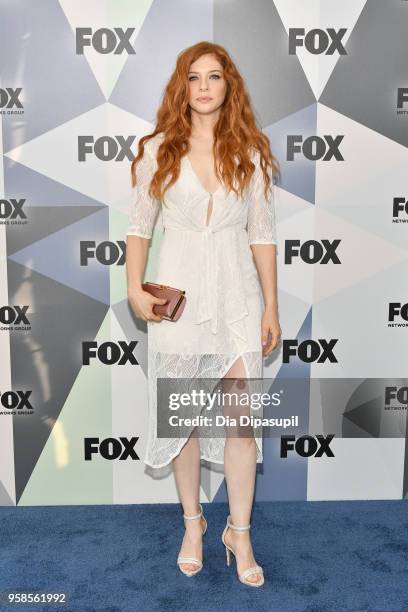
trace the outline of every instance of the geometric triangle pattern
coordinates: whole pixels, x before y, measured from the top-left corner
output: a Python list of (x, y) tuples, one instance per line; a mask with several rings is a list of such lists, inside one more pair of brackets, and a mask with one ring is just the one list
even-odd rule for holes
[(366, 0), (343, 0), (340, 11), (333, 3), (328, 3), (321, 0), (310, 0), (307, 4), (299, 0), (275, 0), (275, 5), (288, 35), (293, 43), (296, 41), (296, 55), (317, 100), (325, 88), (329, 79), (342, 55), (333, 52), (323, 53), (317, 53), (327, 40), (323, 34), (309, 35), (308, 44), (301, 44), (300, 32), (295, 32), (299, 25), (307, 32), (312, 32), (317, 29), (327, 32), (329, 28), (333, 28), (336, 32), (341, 32), (341, 40), (342, 46), (347, 46), (350, 36), (354, 33), (357, 21), (366, 3)]
[[(70, 385), (59, 403), (59, 409), (57, 414), (42, 410), (43, 414), (37, 426), (36, 438), (41, 444), (34, 462), (31, 458), (32, 472), (21, 487), (20, 505), (69, 505), (74, 500), (76, 504), (108, 504), (113, 502), (113, 462), (100, 460), (84, 462), (84, 438), (88, 437), (103, 440), (112, 436), (112, 402), (111, 377), (106, 375), (106, 365), (94, 361), (88, 366), (72, 372)], [(93, 332), (92, 336), (82, 332), (79, 337), (93, 337), (97, 342), (110, 341), (110, 313), (106, 310), (106, 316), (101, 320), (99, 328)], [(72, 347), (75, 351), (76, 341)]]
[[(300, 425), (263, 439), (264, 461), (257, 467), (256, 500), (404, 499), (408, 496), (406, 337), (408, 322), (408, 184), (408, 84), (406, 78), (408, 2), (369, 0), (322, 1), (280, 0), (250, 4), (246, 0), (189, 2), (89, 0), (64, 0), (35, 3), (23, 0), (3, 6), (0, 27), (0, 256), (5, 265), (0, 267), (0, 505), (55, 505), (178, 502), (171, 466), (154, 471), (143, 464), (149, 415), (147, 388), (148, 375), (146, 323), (136, 318), (128, 303), (125, 261), (126, 236), (131, 201), (130, 162), (140, 138), (154, 128), (156, 112), (179, 52), (201, 40), (211, 40), (227, 48), (246, 84), (258, 124), (268, 138), (282, 170), (276, 186), (279, 309), (283, 340), (263, 364), (268, 393), (282, 394), (289, 413), (298, 415)], [(222, 466), (202, 464), (201, 493), (203, 501), (227, 501), (227, 490)], [(306, 436), (313, 440), (333, 434), (329, 454), (303, 453)], [(147, 279), (158, 256), (162, 234), (157, 226), (152, 238), (145, 274)], [(283, 457), (282, 437), (292, 436), (297, 445)]]
[[(93, 213), (86, 209), (69, 207), (63, 210), (58, 206), (58, 215), (69, 219), (66, 225), (35, 242), (10, 256), (9, 259), (25, 266), (28, 270), (32, 270), (61, 283), (109, 306), (110, 299), (109, 286), (109, 267), (100, 265), (95, 253), (92, 242), (100, 243), (109, 239), (109, 211), (108, 206)], [(77, 221), (72, 222), (72, 217), (77, 218), (81, 213), (87, 215)], [(82, 252), (78, 254), (78, 246), (81, 242), (84, 246)], [(55, 255), (50, 258), (50, 252)], [(35, 211), (41, 212), (37, 207)], [(50, 216), (48, 211), (46, 219)]]
[(105, 0), (102, 12), (100, 8), (100, 0), (90, 0), (84, 4), (81, 0), (59, 0), (61, 6), (72, 30), (73, 34), (77, 36), (78, 51), (85, 57), (106, 99), (110, 97), (128, 57), (128, 53), (108, 53), (110, 43), (117, 49), (116, 42), (112, 36), (105, 34), (107, 40), (103, 41), (103, 35), (94, 35), (93, 44), (89, 44), (89, 37), (83, 27), (84, 23), (95, 33), (105, 28), (105, 31), (114, 31), (119, 22), (121, 29), (121, 34), (129, 34), (119, 38), (126, 42), (126, 46), (135, 54), (134, 45), (153, 2), (149, 0), (140, 0), (136, 3), (132, 0), (123, 0), (119, 3), (115, 0)]
[(3, 151), (6, 152), (41, 135), (45, 135), (54, 128), (103, 103), (105, 99), (99, 83), (95, 78), (85, 56), (75, 53), (75, 35), (59, 2), (40, 2), (35, 5), (28, 0), (21, 1), (2, 7), (0, 51), (0, 69), (2, 88), (22, 88), (19, 98), (24, 108), (11, 108), (25, 113), (3, 116)]
[[(405, 2), (384, 3), (377, 1), (367, 1), (350, 35), (347, 47), (350, 53), (340, 57), (319, 99), (325, 105), (403, 146), (408, 146), (408, 133), (403, 115), (397, 115), (398, 101), (398, 87), (406, 87), (406, 30), (407, 18)], [(387, 44), (379, 44), (380, 40)]]
[(302, 134), (304, 138), (312, 137), (316, 134), (318, 105), (315, 103), (292, 114), (271, 125), (266, 127), (264, 131), (271, 141), (276, 143), (275, 148), (276, 154), (280, 162), (281, 175), (280, 186), (287, 191), (302, 198), (306, 201), (315, 204), (315, 185), (316, 161), (304, 157), (296, 158), (294, 152), (287, 156), (286, 151), (288, 144), (287, 134), (291, 132), (297, 133), (291, 137), (290, 145), (293, 151), (296, 147), (297, 134)]

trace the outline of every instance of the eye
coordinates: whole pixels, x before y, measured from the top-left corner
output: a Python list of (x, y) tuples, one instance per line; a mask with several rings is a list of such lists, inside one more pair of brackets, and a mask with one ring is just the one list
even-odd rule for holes
[[(210, 78), (214, 78), (213, 77), (217, 80), (218, 80), (222, 77), (219, 76), (221, 75), (214, 74), (210, 75)], [(189, 81), (196, 80), (197, 78), (197, 76), (195, 75), (191, 75), (188, 79)]]

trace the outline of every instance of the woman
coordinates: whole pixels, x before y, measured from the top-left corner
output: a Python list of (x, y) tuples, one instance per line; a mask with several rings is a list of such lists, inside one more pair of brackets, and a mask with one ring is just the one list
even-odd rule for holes
[[(276, 232), (272, 177), (279, 165), (270, 150), (269, 140), (257, 127), (243, 80), (225, 49), (205, 40), (185, 50), (178, 56), (176, 68), (165, 90), (154, 133), (140, 139), (138, 154), (132, 162), (132, 184), (135, 189), (127, 235), (127, 276), (129, 301), (137, 317), (148, 322), (148, 367), (150, 424), (145, 463), (156, 468), (172, 463), (177, 489), (184, 512), (185, 532), (177, 563), (182, 572), (191, 577), (202, 568), (202, 538), (207, 526), (199, 500), (200, 460), (224, 464), (230, 511), (222, 539), (226, 549), (228, 566), (230, 551), (235, 555), (239, 580), (251, 586), (261, 586), (264, 582), (263, 570), (255, 561), (249, 533), (257, 463), (262, 462), (262, 437), (232, 435), (209, 437), (157, 438), (157, 378), (214, 378), (219, 380), (262, 377), (262, 356), (268, 355), (278, 344), (281, 334), (278, 316), (276, 267)], [(166, 303), (142, 289), (148, 246), (159, 210), (164, 232), (152, 281), (186, 290), (186, 306), (178, 322), (165, 320), (153, 312), (154, 305)]]

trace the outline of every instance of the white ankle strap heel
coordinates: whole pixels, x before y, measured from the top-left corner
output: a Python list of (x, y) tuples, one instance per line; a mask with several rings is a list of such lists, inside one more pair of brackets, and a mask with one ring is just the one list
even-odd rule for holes
[[(262, 567), (257, 564), (249, 568), (241, 573), (238, 577), (241, 582), (246, 585), (254, 587), (258, 587), (264, 585), (264, 576)], [(236, 526), (231, 523), (229, 514), (227, 519), (227, 523), (222, 534), (222, 541), (224, 545), (226, 550), (226, 554), (227, 566), (231, 565), (231, 560), (230, 553), (232, 552), (236, 558), (234, 550), (228, 545), (226, 543), (224, 538), (228, 528), (230, 528), (236, 531), (245, 531), (250, 529), (251, 525), (241, 526)], [(256, 582), (253, 582), (247, 579), (250, 575), (259, 574), (262, 578)]]
[[(203, 565), (202, 561), (193, 557), (185, 557), (179, 556), (177, 559), (177, 564), (182, 573), (188, 576), (192, 576), (198, 573), (202, 569)], [(203, 536), (207, 529), (207, 522), (203, 514), (202, 504), (199, 504), (200, 509), (200, 513), (196, 515), (192, 516), (188, 516), (183, 514), (183, 518), (187, 520), (194, 520), (202, 518), (204, 522), (203, 531)], [(189, 570), (181, 568), (181, 564), (192, 564), (197, 565), (197, 569), (193, 570)]]

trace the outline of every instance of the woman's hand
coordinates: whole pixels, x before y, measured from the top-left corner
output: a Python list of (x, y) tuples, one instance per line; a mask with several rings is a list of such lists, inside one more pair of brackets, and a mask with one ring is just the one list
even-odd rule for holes
[[(266, 306), (262, 319), (261, 326), (261, 336), (263, 348), (263, 355), (265, 356), (275, 349), (281, 337), (282, 331), (279, 322), (277, 308)], [(270, 342), (268, 336), (270, 331), (271, 337), (272, 335)]]
[(168, 300), (165, 298), (158, 298), (140, 288), (136, 289), (130, 289), (128, 292), (128, 299), (135, 314), (139, 318), (145, 321), (151, 320), (152, 321), (162, 321), (163, 317), (162, 317), (153, 313), (153, 308), (155, 304), (165, 304)]

